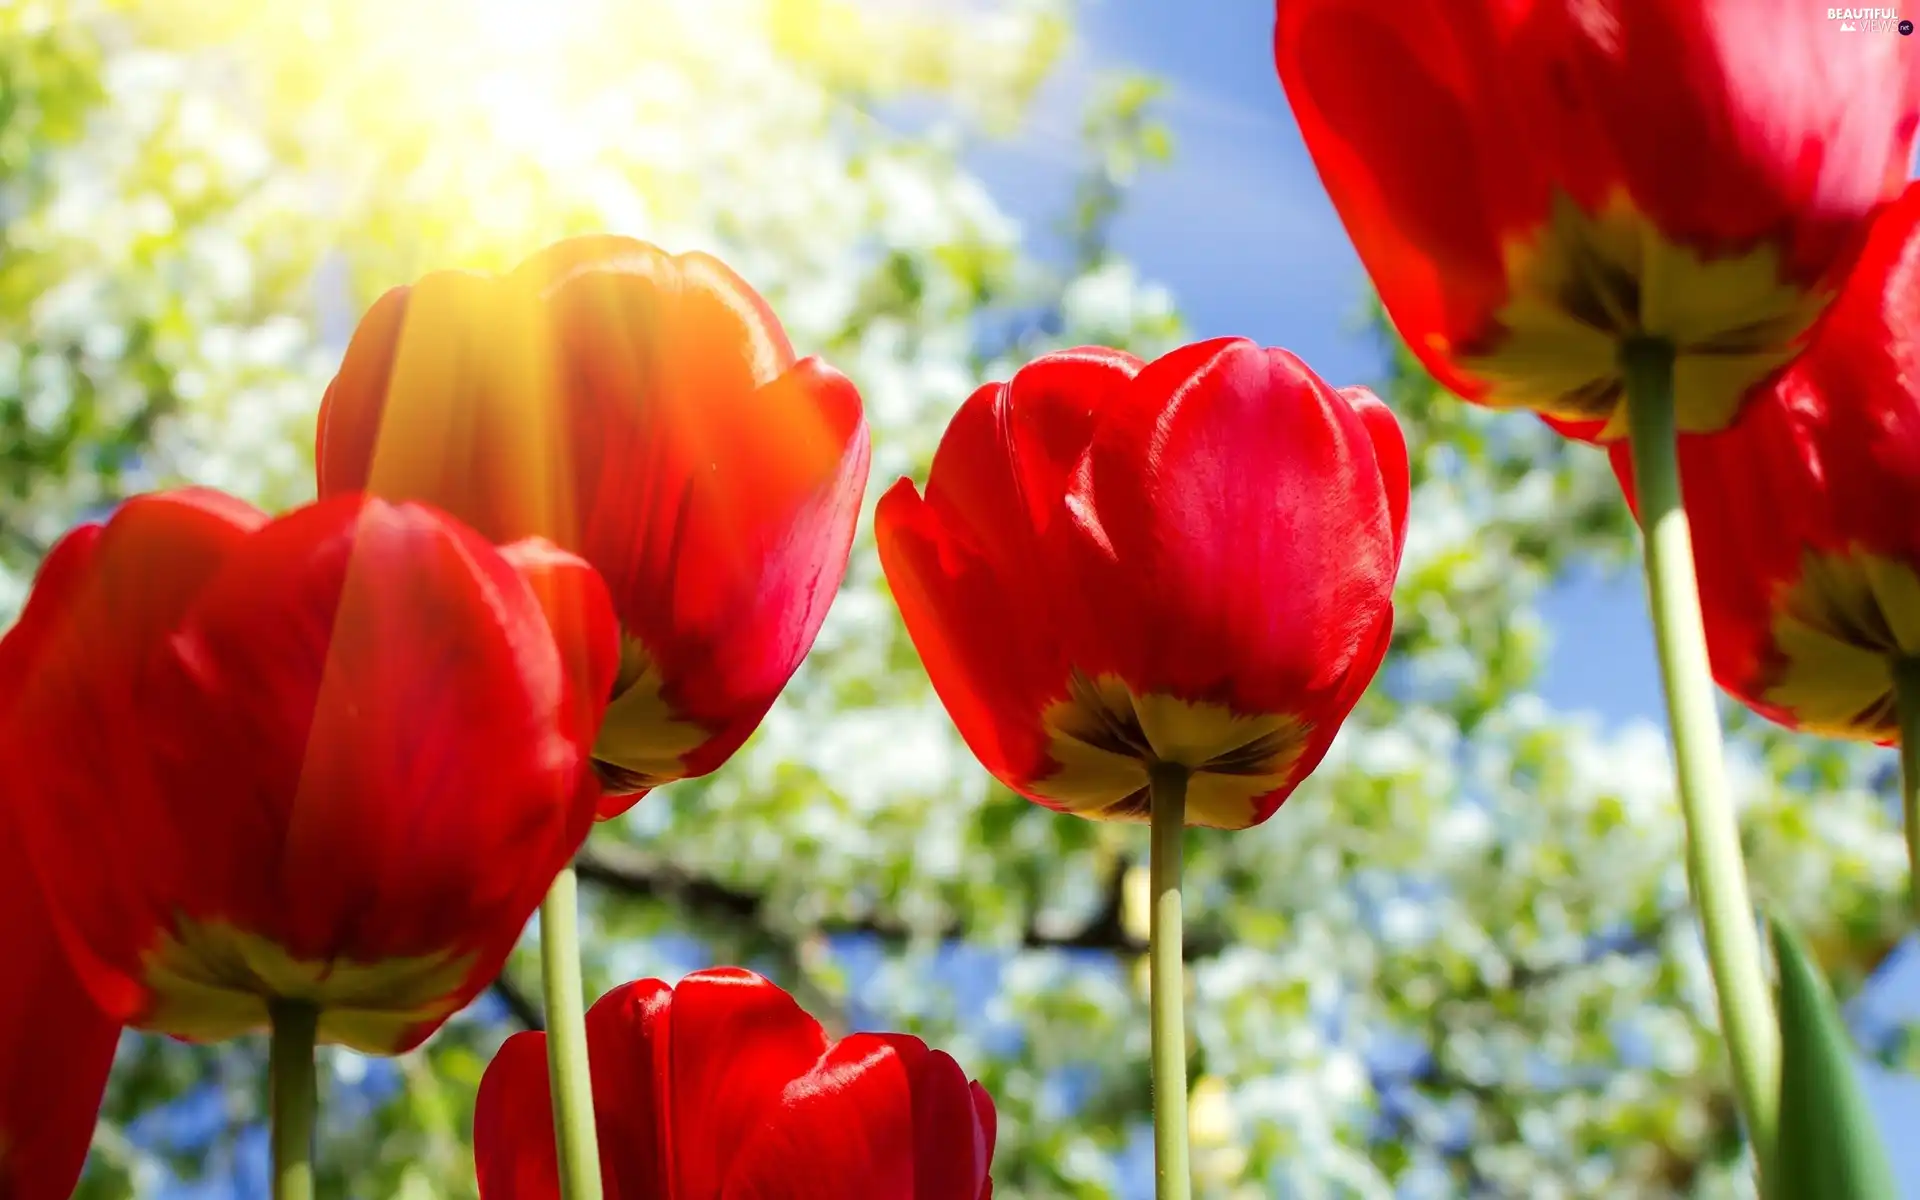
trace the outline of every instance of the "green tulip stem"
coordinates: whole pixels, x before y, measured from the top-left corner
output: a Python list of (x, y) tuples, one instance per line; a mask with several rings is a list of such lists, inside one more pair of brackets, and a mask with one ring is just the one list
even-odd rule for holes
[(1687, 865), (1739, 1101), (1757, 1162), (1770, 1162), (1776, 1145), (1780, 1043), (1745, 873), (1739, 827), (1725, 773), (1721, 732), (1679, 475), (1673, 348), (1663, 341), (1641, 340), (1623, 345), (1621, 359), (1627, 395), (1630, 441), (1652, 619), (1672, 738), (1679, 798), (1687, 833)]
[(545, 1003), (548, 1018), (547, 1041), (549, 1072), (562, 1200), (602, 1200), (602, 1186), (585, 1026), (584, 986), (579, 951), (577, 877), (570, 865), (557, 875), (541, 907), (541, 949)]
[(1181, 883), (1188, 771), (1182, 767), (1160, 763), (1150, 773), (1150, 894), (1149, 969), (1152, 1091), (1154, 1114), (1156, 1200), (1189, 1200), (1191, 1193), (1189, 1158), (1189, 1127), (1184, 998), (1185, 980)]
[(280, 1000), (269, 1004), (271, 1031), (269, 1075), (273, 1185), (272, 1200), (311, 1200), (314, 1195), (313, 1152), (317, 1103), (315, 1057), (319, 1012), (312, 1004)]
[(1900, 732), (1901, 793), (1910, 869), (1909, 892), (1915, 923), (1920, 925), (1920, 658), (1903, 658), (1895, 661), (1892, 667)]

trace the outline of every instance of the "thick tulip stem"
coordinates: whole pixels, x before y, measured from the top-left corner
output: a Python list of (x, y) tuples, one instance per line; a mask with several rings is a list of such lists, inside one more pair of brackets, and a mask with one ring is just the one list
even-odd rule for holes
[(1901, 792), (1910, 868), (1909, 894), (1915, 922), (1920, 925), (1920, 659), (1904, 658), (1893, 663), (1893, 669), (1900, 735)]
[(541, 948), (546, 1011), (549, 1070), (562, 1196), (566, 1200), (602, 1200), (602, 1186), (585, 1028), (584, 986), (579, 953), (577, 877), (570, 865), (557, 875), (541, 907)]
[(1757, 1160), (1770, 1162), (1776, 1139), (1780, 1056), (1779, 1037), (1745, 873), (1737, 818), (1725, 776), (1721, 729), (1709, 663), (1688, 523), (1680, 488), (1672, 347), (1664, 342), (1643, 341), (1627, 344), (1620, 355), (1627, 390), (1630, 440), (1652, 618), (1671, 731), (1680, 803), (1687, 831), (1687, 864), (1739, 1100)]
[(315, 1056), (319, 1011), (311, 1004), (276, 1000), (270, 1006), (271, 1036), (269, 1073), (273, 1183), (273, 1200), (313, 1200), (313, 1147), (317, 1104)]
[(1184, 1006), (1184, 966), (1181, 885), (1188, 773), (1186, 768), (1161, 764), (1150, 775), (1150, 891), (1149, 974), (1156, 1189), (1157, 1200), (1190, 1200), (1188, 1088)]

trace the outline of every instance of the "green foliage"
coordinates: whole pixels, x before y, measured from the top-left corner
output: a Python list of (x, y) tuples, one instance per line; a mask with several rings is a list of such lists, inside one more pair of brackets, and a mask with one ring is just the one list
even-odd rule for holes
[(1855, 1075), (1852, 1045), (1828, 987), (1790, 929), (1776, 921), (1771, 927), (1780, 976), (1779, 1013), (1783, 1052), (1780, 1089), (1780, 1142), (1765, 1179), (1768, 1200), (1890, 1200), (1897, 1195), (1893, 1174), (1875, 1132), (1873, 1117)]

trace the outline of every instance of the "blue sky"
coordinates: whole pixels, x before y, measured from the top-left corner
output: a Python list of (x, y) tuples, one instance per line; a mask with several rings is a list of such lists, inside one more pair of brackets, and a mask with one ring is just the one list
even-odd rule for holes
[[(1195, 338), (1238, 335), (1295, 351), (1335, 385), (1375, 381), (1383, 370), (1377, 351), (1356, 321), (1368, 283), (1314, 171), (1274, 74), (1270, 50), (1271, 5), (1260, 0), (1214, 0), (1178, 5), (1161, 0), (1089, 0), (1081, 25), (1082, 45), (1054, 91), (1043, 99), (1043, 115), (1027, 145), (983, 157), (978, 166), (1003, 202), (1021, 217), (1042, 219), (1064, 195), (1063, 151), (1077, 133), (1076, 105), (1091, 71), (1131, 67), (1159, 75), (1172, 89), (1159, 111), (1175, 134), (1176, 163), (1142, 179), (1115, 230), (1117, 249), (1174, 292)], [(1552, 639), (1539, 691), (1559, 708), (1591, 711), (1609, 723), (1659, 718), (1662, 700), (1640, 578), (1632, 573), (1617, 577), (1579, 576), (1555, 588), (1543, 604)], [(1902, 960), (1863, 1000), (1879, 1018), (1920, 1016), (1920, 958), (1910, 943)], [(1920, 1123), (1920, 1081), (1867, 1069), (1868, 1088), (1887, 1132)], [(1920, 1198), (1920, 1147), (1911, 1139), (1887, 1138), (1906, 1194)]]

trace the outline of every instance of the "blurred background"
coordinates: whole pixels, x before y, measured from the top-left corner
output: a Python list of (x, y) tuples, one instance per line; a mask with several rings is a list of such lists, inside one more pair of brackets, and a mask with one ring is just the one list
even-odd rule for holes
[[(722, 255), (769, 297), (802, 353), (823, 353), (861, 385), (876, 436), (873, 499), (900, 473), (921, 476), (946, 420), (971, 388), (1045, 349), (1097, 341), (1151, 356), (1185, 340), (1236, 333), (1295, 350), (1335, 384), (1371, 383), (1399, 413), (1413, 447), (1415, 492), (1394, 654), (1324, 766), (1265, 827), (1189, 837), (1197, 1192), (1203, 1197), (1714, 1196), (1750, 1193), (1685, 886), (1653, 665), (1626, 513), (1600, 454), (1562, 444), (1528, 416), (1485, 414), (1438, 394), (1378, 321), (1363, 275), (1305, 157), (1270, 65), (1271, 6), (1251, 0), (1174, 5), (1147, 0), (0, 0), (0, 620), (10, 620), (48, 543), (131, 492), (190, 479), (280, 507), (308, 498), (314, 409), (358, 315), (377, 293), (435, 267), (502, 268), (559, 236), (604, 229)], [(955, 1053), (998, 1100), (997, 1196), (1130, 1200), (1151, 1195), (1144, 968), (1146, 831), (1048, 814), (993, 786), (956, 739), (897, 623), (864, 526), (847, 583), (813, 656), (747, 750), (711, 778), (671, 785), (594, 834), (582, 857), (591, 988), (730, 962), (768, 972), (832, 1027), (910, 1030)], [(1806, 931), (1845, 1000), (1883, 1126), (1894, 1136), (1920, 1119), (1920, 961), (1902, 963), (1904, 856), (1891, 811), (1892, 753), (1779, 734), (1730, 710), (1755, 890)], [(416, 1054), (391, 1061), (323, 1051), (322, 1196), (471, 1197), (470, 1105), (484, 1064), (503, 1036), (539, 1022), (536, 924), (501, 983)], [(201, 1047), (127, 1035), (81, 1195), (174, 1198), (264, 1196), (263, 1042)], [(1891, 1135), (1906, 1185), (1920, 1197), (1920, 1154)]]

